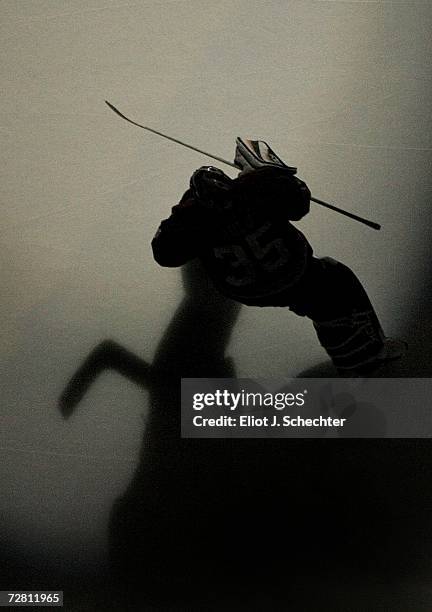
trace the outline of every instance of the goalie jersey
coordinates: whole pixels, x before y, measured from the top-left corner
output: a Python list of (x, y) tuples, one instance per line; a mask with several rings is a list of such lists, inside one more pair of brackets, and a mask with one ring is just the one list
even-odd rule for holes
[[(198, 180), (191, 179), (191, 188), (186, 191), (179, 204), (173, 207), (171, 216), (162, 222), (152, 242), (154, 258), (161, 266), (179, 266), (194, 258), (199, 257), (216, 287), (225, 295), (244, 304), (261, 305), (296, 284), (304, 274), (312, 257), (312, 249), (303, 234), (291, 224), (289, 220), (298, 220), (309, 211), (310, 193), (306, 185), (291, 173), (282, 168), (266, 167), (248, 172), (234, 179), (230, 179), (220, 170), (211, 167), (197, 170), (194, 176), (205, 170), (213, 170), (213, 176), (218, 175), (212, 191), (197, 187)], [(205, 175), (208, 182), (211, 173)]]

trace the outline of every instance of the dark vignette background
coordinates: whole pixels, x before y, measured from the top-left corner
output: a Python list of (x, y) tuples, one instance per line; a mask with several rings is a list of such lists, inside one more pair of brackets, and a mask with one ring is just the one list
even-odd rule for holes
[[(105, 97), (136, 119), (227, 158), (233, 156), (235, 135), (263, 138), (307, 181), (314, 195), (382, 223), (380, 234), (316, 207), (300, 225), (320, 255), (331, 255), (353, 268), (364, 282), (388, 334), (409, 340), (410, 350), (404, 361), (388, 370), (386, 376), (430, 376), (431, 336), (430, 233), (430, 38), (432, 9), (426, 2), (224, 1), (212, 5), (200, 2), (4, 1), (1, 6), (2, 70), (2, 200), (1, 395), (1, 589), (64, 588), (66, 609), (138, 609), (134, 592), (146, 599), (141, 609), (193, 609), (430, 610), (431, 540), (431, 446), (429, 441), (308, 441), (289, 444), (183, 441), (178, 438), (178, 387), (180, 376), (329, 376), (332, 372), (308, 322), (282, 310), (239, 309), (214, 294), (194, 265), (183, 272), (157, 268), (148, 245), (158, 224), (182, 193), (193, 169), (208, 160), (123, 124), (102, 104)], [(70, 406), (83, 393), (82, 401), (68, 421), (64, 421), (57, 404), (67, 382), (81, 366), (67, 397)]]

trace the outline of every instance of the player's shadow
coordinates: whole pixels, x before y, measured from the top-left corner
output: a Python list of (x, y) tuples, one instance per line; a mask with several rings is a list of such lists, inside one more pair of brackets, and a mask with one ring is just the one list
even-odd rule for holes
[(115, 503), (110, 516), (109, 538), (112, 578), (123, 592), (143, 591), (158, 598), (169, 595), (179, 597), (179, 592), (221, 595), (224, 591), (264, 589), (267, 583), (282, 578), (285, 583), (288, 570), (300, 565), (301, 558), (311, 565), (311, 550), (314, 561), (329, 557), (329, 543), (315, 513), (332, 519), (322, 461), (316, 461), (319, 443), (311, 453), (311, 446), (300, 441), (219, 439), (182, 439), (180, 433), (180, 377), (235, 378), (234, 363), (225, 353), (241, 307), (220, 295), (210, 284), (196, 261), (182, 269), (185, 294), (159, 344), (151, 364), (112, 341), (104, 341), (91, 352), (69, 382), (60, 399), (60, 407), (65, 418), (71, 415), (86, 392), (101, 372), (112, 368), (149, 392), (149, 406), (138, 465), (126, 491)]

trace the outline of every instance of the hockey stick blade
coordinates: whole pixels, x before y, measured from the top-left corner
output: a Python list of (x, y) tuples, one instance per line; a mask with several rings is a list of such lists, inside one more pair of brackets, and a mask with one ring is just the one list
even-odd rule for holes
[(164, 134), (151, 128), (138, 123), (130, 119), (120, 112), (116, 107), (106, 100), (105, 99), (105, 103), (118, 115), (125, 120), (134, 125), (142, 129), (144, 129), (162, 137), (176, 143), (223, 163), (235, 168), (238, 168), (235, 164), (228, 161), (224, 159), (211, 154), (179, 140)]
[[(112, 104), (109, 101), (105, 100), (105, 102), (110, 109), (123, 119), (132, 124), (140, 128), (148, 131), (199, 153), (239, 170), (243, 169), (236, 164), (217, 156), (211, 154), (179, 140), (164, 134), (151, 128), (138, 123), (129, 118), (122, 113)], [(311, 201), (323, 206), (359, 222), (375, 230), (380, 230), (381, 226), (377, 223), (361, 217), (318, 199), (311, 197)]]

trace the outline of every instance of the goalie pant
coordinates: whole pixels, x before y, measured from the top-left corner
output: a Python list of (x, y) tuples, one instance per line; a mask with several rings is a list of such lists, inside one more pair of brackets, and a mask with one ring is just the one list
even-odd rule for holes
[[(279, 231), (278, 240), (284, 239), (287, 249), (293, 241), (293, 232), (297, 234), (297, 239), (306, 245), (306, 255), (297, 270), (302, 272), (285, 281), (289, 275), (285, 269), (278, 283), (281, 289), (275, 291), (274, 276), (269, 294), (263, 294), (262, 288), (251, 286), (249, 295), (245, 295), (245, 286), (229, 284), (223, 272), (224, 261), (214, 255), (215, 249), (210, 238), (208, 216), (188, 191), (179, 205), (174, 207), (170, 218), (162, 222), (152, 244), (154, 258), (162, 266), (179, 266), (194, 258), (199, 257), (216, 287), (228, 297), (246, 305), (262, 307), (287, 307), (299, 316), (305, 316), (312, 320), (319, 340), (340, 373), (364, 374), (372, 366), (384, 346), (384, 334), (369, 297), (355, 274), (345, 265), (331, 258), (320, 259), (313, 257), (311, 248), (302, 234), (288, 222), (283, 230), (280, 223), (275, 231)], [(296, 267), (295, 257), (290, 260), (290, 266)], [(295, 254), (298, 259), (302, 250), (298, 248)], [(210, 226), (215, 227), (215, 223), (210, 221)], [(236, 267), (237, 274), (242, 268)]]

